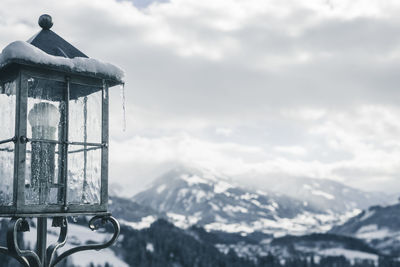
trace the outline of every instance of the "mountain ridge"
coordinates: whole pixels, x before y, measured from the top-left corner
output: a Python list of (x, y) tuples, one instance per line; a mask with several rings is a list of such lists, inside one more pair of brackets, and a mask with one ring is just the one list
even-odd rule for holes
[[(131, 199), (139, 204), (146, 205), (159, 212), (165, 213), (168, 218), (178, 226), (186, 228), (195, 224), (203, 226), (208, 230), (219, 230), (229, 232), (240, 232), (248, 234), (254, 231), (261, 231), (268, 234), (273, 233), (278, 236), (288, 234), (302, 234), (328, 231), (332, 225), (342, 223), (359, 212), (358, 205), (345, 208), (341, 206), (330, 208), (300, 199), (289, 196), (282, 193), (248, 189), (229, 178), (213, 172), (180, 166), (167, 172), (156, 179), (144, 190), (135, 195)], [(354, 196), (353, 191), (343, 185), (339, 186), (335, 183), (338, 190), (347, 190)], [(318, 192), (320, 197), (325, 197), (330, 194), (323, 191), (321, 185)], [(366, 198), (362, 198), (360, 202), (364, 203)], [(334, 203), (338, 201), (332, 201), (328, 204)]]

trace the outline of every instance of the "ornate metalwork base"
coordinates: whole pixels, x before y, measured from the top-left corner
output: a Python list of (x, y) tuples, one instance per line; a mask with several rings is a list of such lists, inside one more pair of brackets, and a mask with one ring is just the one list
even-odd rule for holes
[[(17, 233), (29, 231), (29, 222), (24, 218), (12, 218), (8, 225), (7, 236), (7, 247), (0, 247), (0, 253), (8, 255), (12, 257), (26, 267), (53, 267), (61, 261), (72, 254), (82, 251), (91, 250), (100, 250), (111, 246), (118, 238), (120, 231), (120, 225), (116, 219), (109, 215), (99, 215), (92, 218), (89, 222), (89, 227), (92, 231), (97, 230), (100, 226), (104, 226), (107, 222), (113, 224), (114, 232), (110, 240), (102, 244), (95, 244), (78, 246), (65, 251), (59, 255), (57, 255), (57, 250), (66, 244), (68, 231), (68, 222), (66, 217), (54, 217), (52, 225), (54, 227), (60, 227), (60, 233), (57, 241), (49, 246), (44, 253), (40, 251), (40, 247), (46, 247), (46, 241), (47, 227), (46, 223), (42, 224), (42, 230), (38, 223), (38, 234), (41, 230), (43, 232), (38, 235), (38, 253), (30, 250), (20, 250), (17, 240)], [(47, 220), (47, 218), (39, 218), (37, 222), (41, 219), (43, 220)]]

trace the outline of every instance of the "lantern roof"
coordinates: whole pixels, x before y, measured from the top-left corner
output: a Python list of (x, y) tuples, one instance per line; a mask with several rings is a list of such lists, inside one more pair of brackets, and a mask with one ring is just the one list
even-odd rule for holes
[(28, 65), (36, 67), (41, 67), (47, 69), (52, 69), (68, 73), (85, 75), (97, 78), (105, 79), (110, 81), (111, 85), (124, 84), (124, 71), (115, 65), (98, 60), (89, 57), (52, 31), (50, 29), (53, 24), (50, 15), (42, 15), (39, 19), (39, 24), (42, 28), (42, 30), (26, 42), (22, 41), (15, 41), (6, 46), (0, 54), (0, 72), (7, 67), (14, 64), (23, 65)]
[(63, 57), (67, 58), (71, 58), (80, 57), (89, 58), (85, 54), (51, 30), (53, 24), (51, 16), (44, 14), (39, 19), (39, 26), (41, 26), (42, 30), (27, 41), (29, 43), (45, 52), (50, 55)]

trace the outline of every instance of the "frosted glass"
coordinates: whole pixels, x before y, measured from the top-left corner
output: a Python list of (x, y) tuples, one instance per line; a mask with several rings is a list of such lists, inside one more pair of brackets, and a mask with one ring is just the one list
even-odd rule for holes
[(68, 156), (68, 190), (67, 197), (68, 203), (79, 204), (100, 204), (101, 172), (101, 147), (87, 147), (86, 150), (84, 146), (70, 146)]
[[(69, 141), (81, 142), (101, 143), (101, 120), (102, 110), (101, 106), (102, 100), (102, 92), (98, 91), (89, 95), (85, 97), (81, 97), (77, 99), (70, 100), (69, 107)], [(71, 90), (77, 90), (78, 87), (81, 91), (86, 89), (84, 86), (71, 84)]]
[(16, 98), (16, 82), (3, 83), (5, 84), (0, 85), (0, 109), (1, 113), (0, 120), (0, 140), (8, 139), (14, 137), (15, 122)]
[(61, 176), (59, 167), (61, 163), (58, 149), (58, 145), (46, 143), (40, 143), (36, 142), (34, 143), (27, 143), (26, 165), (25, 174), (25, 203), (30, 205), (56, 204), (62, 201), (60, 198), (62, 191), (63, 185), (60, 179)]
[(0, 145), (0, 206), (8, 206), (13, 204), (13, 191), (14, 157), (14, 143), (11, 142)]

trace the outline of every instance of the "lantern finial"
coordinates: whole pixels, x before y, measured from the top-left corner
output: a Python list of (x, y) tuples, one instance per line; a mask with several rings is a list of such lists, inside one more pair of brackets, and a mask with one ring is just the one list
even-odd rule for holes
[(44, 14), (39, 17), (38, 23), (41, 28), (45, 30), (49, 30), (53, 25), (52, 18), (51, 16), (47, 14)]

